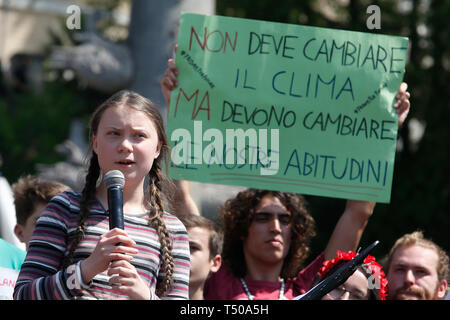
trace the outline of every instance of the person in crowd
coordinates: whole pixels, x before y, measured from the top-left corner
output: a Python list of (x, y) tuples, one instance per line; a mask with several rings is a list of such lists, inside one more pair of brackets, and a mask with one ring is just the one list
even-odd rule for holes
[(192, 300), (203, 300), (204, 285), (208, 277), (219, 270), (222, 260), (221, 255), (223, 240), (223, 235), (217, 223), (202, 216), (190, 214), (186, 214), (178, 216), (187, 229), (189, 239), (190, 253), (190, 268), (189, 291), (189, 298)]
[(298, 271), (309, 253), (309, 243), (314, 234), (314, 220), (307, 209), (306, 201), (302, 195), (268, 190), (248, 189), (238, 193), (236, 197), (227, 200), (221, 210), (224, 232), (224, 246), (222, 255), (224, 263), (218, 272), (212, 275), (207, 281), (205, 287), (205, 299), (267, 299), (271, 300), (282, 299), (291, 299), (305, 293), (311, 286), (314, 277), (320, 269), (324, 260), (332, 259), (337, 250), (355, 250), (367, 222), (373, 211), (375, 203), (369, 202), (348, 200), (345, 210), (338, 222), (325, 250), (303, 270)]
[[(14, 290), (14, 299), (188, 299), (189, 262), (189, 244), (185, 227), (175, 216), (165, 211), (163, 200), (163, 184), (165, 177), (162, 167), (168, 160), (168, 144), (161, 115), (151, 101), (132, 91), (124, 90), (113, 95), (97, 108), (90, 121), (90, 161), (83, 192), (66, 191), (51, 200), (39, 219), (29, 245), (29, 249)], [(120, 170), (125, 178), (123, 194), (124, 229), (116, 228), (109, 230), (107, 187), (99, 181), (109, 170)]]
[(423, 232), (416, 231), (409, 234), (404, 235), (398, 239), (390, 250), (386, 266), (388, 285), (388, 299), (393, 300), (435, 300), (444, 299), (448, 285), (449, 265), (449, 258), (445, 251), (435, 243), (429, 239), (424, 238)]
[[(345, 282), (322, 297), (322, 300), (386, 300), (387, 292), (387, 280), (381, 265), (376, 261), (375, 257), (368, 255), (364, 260), (362, 266), (358, 267), (355, 271)], [(354, 251), (342, 252), (339, 249), (335, 258), (325, 261), (320, 269), (314, 284), (313, 287), (324, 280), (346, 262), (353, 259), (357, 255)]]
[(13, 192), (17, 223), (14, 229), (14, 232), (19, 240), (25, 244), (27, 250), (28, 250), (29, 242), (37, 222), (44, 208), (53, 197), (71, 188), (59, 182), (44, 180), (38, 177), (30, 175), (26, 175), (19, 178), (17, 182), (12, 186)]

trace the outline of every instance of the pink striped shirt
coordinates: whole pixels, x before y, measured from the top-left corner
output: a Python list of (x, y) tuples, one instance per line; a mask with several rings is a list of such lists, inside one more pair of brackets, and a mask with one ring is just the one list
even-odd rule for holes
[[(60, 267), (69, 250), (78, 224), (79, 206), (81, 194), (73, 191), (66, 191), (51, 200), (39, 219), (30, 242), (29, 249), (15, 286), (14, 293), (14, 299), (128, 299), (128, 297), (116, 291), (108, 284), (109, 276), (104, 272), (99, 274), (88, 284), (84, 283), (81, 277), (80, 262), (91, 254), (97, 243), (100, 236), (109, 230), (109, 219), (107, 211), (97, 199), (90, 207), (90, 213), (86, 221), (85, 235), (76, 248), (73, 260), (73, 264), (64, 269)], [(147, 284), (153, 299), (160, 299), (155, 294), (157, 283), (161, 281), (164, 274), (163, 261), (161, 255), (159, 238), (155, 229), (149, 225), (145, 214), (138, 216), (124, 214), (125, 229), (130, 237), (136, 242), (135, 248), (139, 251), (130, 262), (136, 268), (138, 273)], [(172, 254), (174, 262), (173, 282), (171, 288), (162, 299), (188, 299), (188, 293), (190, 260), (188, 237), (185, 227), (175, 216), (164, 212), (163, 219), (169, 231), (172, 247)]]

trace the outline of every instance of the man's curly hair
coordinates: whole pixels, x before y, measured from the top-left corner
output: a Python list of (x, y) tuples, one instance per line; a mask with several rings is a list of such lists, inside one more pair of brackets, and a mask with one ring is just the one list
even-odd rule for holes
[(315, 224), (314, 220), (307, 210), (305, 198), (299, 194), (266, 190), (248, 189), (238, 193), (236, 197), (228, 200), (225, 203), (221, 208), (221, 214), (224, 230), (223, 258), (224, 262), (231, 270), (234, 275), (238, 277), (244, 277), (247, 271), (243, 249), (243, 238), (248, 237), (248, 230), (254, 215), (254, 210), (264, 196), (271, 195), (279, 199), (280, 201), (292, 215), (291, 229), (292, 227), (290, 248), (283, 264), (281, 275), (284, 278), (290, 278), (295, 277), (302, 263), (309, 254), (309, 244), (310, 240), (315, 234)]

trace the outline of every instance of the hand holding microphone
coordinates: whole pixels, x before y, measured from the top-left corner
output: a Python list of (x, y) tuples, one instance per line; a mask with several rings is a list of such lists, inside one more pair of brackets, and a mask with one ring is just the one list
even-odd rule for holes
[(118, 228), (114, 228), (101, 236), (90, 256), (82, 261), (81, 265), (81, 269), (84, 283), (88, 283), (98, 274), (107, 270), (110, 266), (111, 262), (122, 260), (130, 261), (134, 258), (130, 255), (138, 254), (138, 250), (133, 247), (137, 244), (129, 237), (125, 231)]
[[(110, 230), (117, 228), (124, 230), (123, 201), (123, 188), (125, 184), (125, 178), (122, 172), (118, 170), (111, 170), (104, 175), (104, 183), (107, 188), (107, 192)], [(117, 260), (113, 260), (108, 271), (108, 275), (115, 275), (108, 280), (112, 286), (121, 286), (121, 277), (117, 266), (122, 266), (126, 271), (127, 269), (126, 277), (136, 278), (137, 272), (135, 268), (128, 261), (132, 259), (129, 256), (125, 259)], [(120, 242), (115, 244), (122, 247), (125, 243)], [(133, 253), (137, 254), (137, 250)]]
[(119, 260), (129, 261), (133, 259), (131, 255), (139, 253), (137, 249), (133, 248), (136, 244), (128, 235), (124, 230), (123, 203), (123, 188), (125, 184), (125, 179), (123, 173), (118, 170), (112, 170), (107, 173), (104, 178), (104, 183), (108, 190), (107, 197), (108, 195), (109, 219), (110, 231), (102, 235), (90, 256), (82, 262), (82, 269), (83, 279), (86, 283), (93, 279), (98, 274), (108, 269), (111, 262)]

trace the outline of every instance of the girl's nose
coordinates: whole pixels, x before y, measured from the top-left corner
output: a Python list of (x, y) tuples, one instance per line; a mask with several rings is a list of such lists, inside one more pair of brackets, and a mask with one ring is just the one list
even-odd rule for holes
[(123, 138), (125, 139), (122, 139), (118, 147), (118, 151), (121, 152), (126, 152), (128, 153), (132, 151), (133, 150), (132, 145), (132, 144), (127, 138)]

